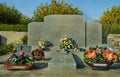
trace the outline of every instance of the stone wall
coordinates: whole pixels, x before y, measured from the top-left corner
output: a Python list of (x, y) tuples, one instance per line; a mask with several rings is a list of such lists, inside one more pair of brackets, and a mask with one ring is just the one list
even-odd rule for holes
[(119, 53), (120, 55), (120, 34), (108, 34), (107, 36), (106, 34), (107, 40), (107, 44), (109, 44), (114, 45), (115, 49), (115, 51)]
[[(25, 35), (27, 35), (27, 32), (21, 32), (7, 31), (0, 31), (0, 44), (7, 44), (11, 42), (16, 42), (21, 41), (21, 38)], [(115, 51), (119, 53), (120, 55), (120, 34), (110, 34), (106, 35), (102, 35), (102, 43), (105, 44), (110, 44), (115, 46)]]
[(27, 32), (22, 32), (8, 31), (0, 31), (0, 44), (7, 44), (13, 42), (20, 42), (21, 41), (21, 37), (22, 39), (24, 35), (27, 35)]

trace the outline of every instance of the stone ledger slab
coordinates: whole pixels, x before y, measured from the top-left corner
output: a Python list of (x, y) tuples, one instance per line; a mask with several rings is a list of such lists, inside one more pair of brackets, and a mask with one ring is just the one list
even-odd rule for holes
[(50, 60), (48, 64), (48, 68), (52, 69), (56, 68), (54, 69), (76, 69), (76, 63), (73, 57), (72, 53), (67, 54), (67, 55), (64, 53), (59, 53), (57, 54)]

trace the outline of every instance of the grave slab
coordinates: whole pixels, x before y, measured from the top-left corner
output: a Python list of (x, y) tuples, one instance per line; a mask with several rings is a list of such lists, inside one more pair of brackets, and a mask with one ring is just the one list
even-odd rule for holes
[(58, 69), (76, 69), (76, 63), (73, 57), (72, 53), (67, 54), (63, 53), (59, 53), (54, 56), (53, 57), (48, 63), (48, 68), (51, 69), (55, 69), (53, 68)]

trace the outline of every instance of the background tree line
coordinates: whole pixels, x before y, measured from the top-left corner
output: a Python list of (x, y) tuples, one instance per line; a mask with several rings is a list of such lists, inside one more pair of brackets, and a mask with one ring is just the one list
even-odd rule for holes
[[(40, 4), (34, 11), (34, 16), (31, 18), (27, 16), (26, 16), (21, 13), (14, 7), (7, 6), (6, 3), (1, 3), (0, 6), (0, 24), (3, 24), (1, 25), (0, 26), (0, 30), (3, 30), (3, 27), (5, 31), (5, 27), (8, 28), (7, 30), (12, 29), (12, 31), (14, 27), (14, 31), (15, 30), (14, 26), (17, 26), (14, 24), (20, 24), (20, 25), (20, 26), (17, 25), (18, 28), (28, 28), (25, 26), (20, 27), (22, 26), (21, 25), (25, 25), (26, 25), (31, 22), (34, 21), (44, 21), (44, 17), (51, 14), (69, 14), (73, 15), (75, 14), (79, 15), (83, 15), (83, 13), (78, 7), (74, 7), (70, 4), (65, 3), (64, 0), (63, 0), (60, 2), (59, 2), (56, 0), (51, 0), (51, 2), (49, 5), (48, 3), (44, 4)], [(106, 9), (103, 13), (103, 14), (100, 19), (101, 20), (96, 20), (102, 24), (103, 34), (110, 34), (108, 33), (116, 34), (120, 34), (120, 6), (113, 6), (112, 8)], [(8, 27), (11, 25), (2, 25), (5, 24), (13, 24), (15, 25), (11, 27), (11, 28)], [(23, 30), (27, 31), (27, 29), (16, 29), (21, 31)]]
[(32, 20), (30, 18), (26, 16), (21, 13), (14, 7), (7, 6), (6, 3), (2, 3), (4, 4), (0, 4), (0, 23), (5, 24), (26, 24), (30, 22)]
[(113, 7), (104, 11), (102, 17), (101, 15), (101, 19), (99, 20), (102, 25), (104, 35), (105, 34), (111, 34), (109, 33), (114, 34), (120, 34), (120, 6), (113, 6)]

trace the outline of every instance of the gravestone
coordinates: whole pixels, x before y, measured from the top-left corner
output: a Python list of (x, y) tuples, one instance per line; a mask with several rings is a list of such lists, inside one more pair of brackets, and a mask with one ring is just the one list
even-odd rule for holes
[(94, 22), (88, 22), (87, 25), (86, 33), (87, 32), (86, 36), (87, 38), (86, 37), (87, 45), (86, 43), (87, 47), (92, 46), (96, 46), (98, 44), (102, 44), (102, 25), (100, 23)]
[(22, 50), (23, 50), (25, 54), (23, 55), (27, 55), (31, 54), (31, 50), (33, 48), (31, 46), (23, 45), (18, 45), (16, 49), (17, 50), (16, 54), (20, 53), (18, 52)]
[(53, 57), (48, 63), (48, 68), (55, 69), (53, 68), (60, 69), (76, 69), (76, 63), (73, 57), (72, 53), (67, 54), (63, 53), (59, 53), (54, 56)]
[(85, 20), (83, 16), (79, 15), (49, 15), (44, 18), (44, 22), (33, 22), (28, 24), (28, 45), (33, 46), (38, 46), (38, 39), (41, 37), (48, 41), (50, 41), (53, 45), (54, 46), (59, 46), (59, 40), (66, 35), (69, 37), (73, 38), (77, 43), (79, 47), (80, 46), (84, 47), (85, 45)]
[[(45, 59), (48, 58), (53, 58), (49, 61), (48, 66), (48, 68), (52, 68), (71, 69), (76, 69), (76, 67), (83, 67), (82, 60), (78, 59), (79, 58), (75, 55), (74, 54), (74, 58), (72, 54), (65, 55), (65, 54), (56, 53), (56, 51), (60, 49), (60, 39), (67, 35), (67, 37), (69, 37), (73, 38), (78, 45), (79, 48), (93, 45), (97, 45), (102, 43), (102, 28), (101, 24), (100, 24), (96, 22), (89, 22), (86, 24), (84, 16), (78, 15), (49, 15), (44, 17), (44, 22), (33, 22), (28, 24), (28, 45), (32, 46), (32, 50), (37, 47), (38, 47), (38, 41), (40, 37), (41, 37), (47, 41), (53, 44), (53, 47), (50, 47), (50, 51), (45, 51)], [(54, 54), (56, 55), (53, 55)]]

